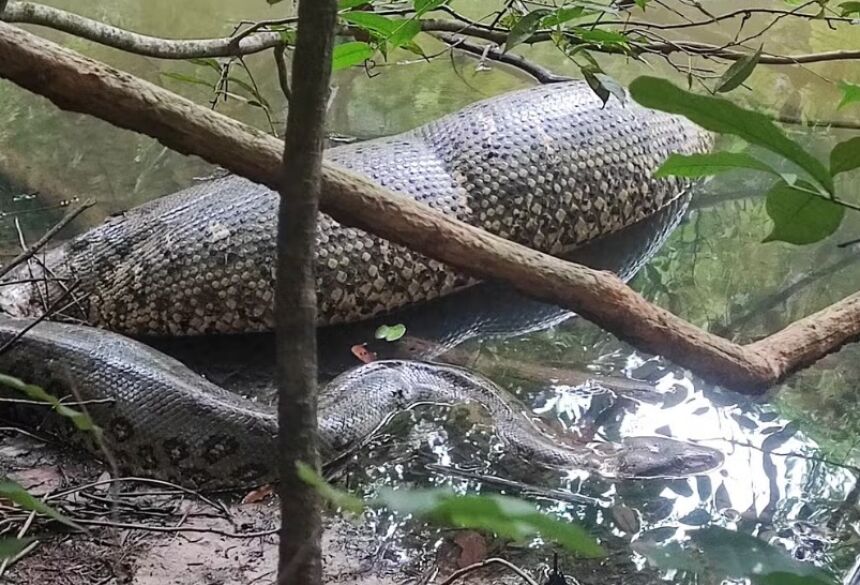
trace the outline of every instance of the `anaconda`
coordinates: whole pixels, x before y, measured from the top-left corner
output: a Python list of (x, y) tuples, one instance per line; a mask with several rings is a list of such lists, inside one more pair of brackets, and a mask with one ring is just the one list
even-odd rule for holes
[[(697, 153), (710, 147), (711, 136), (687, 120), (612, 99), (604, 106), (583, 81), (527, 89), (483, 101), (401, 135), (330, 149), (326, 159), (463, 221), (541, 251), (558, 254), (654, 214), (684, 193), (689, 183), (677, 178), (652, 178), (652, 173), (670, 153)], [(179, 335), (272, 331), (277, 194), (246, 180), (233, 176), (197, 185), (130, 210), (58, 248), (46, 259), (49, 275), (42, 284), (10, 286), (0, 288), (0, 308), (18, 317), (39, 314), (46, 299), (55, 299), (63, 292), (57, 278), (78, 283), (74, 317), (90, 324), (127, 334)], [(316, 272), (320, 324), (350, 322), (442, 296), (474, 283), (474, 279), (401, 246), (342, 225), (322, 215), (316, 242)], [(11, 279), (32, 280), (30, 272), (21, 272)]]
[[(328, 150), (327, 159), (457, 218), (538, 250), (559, 254), (647, 218), (679, 199), (689, 185), (681, 179), (654, 179), (651, 174), (670, 152), (697, 153), (709, 148), (712, 137), (686, 120), (611, 100), (604, 106), (582, 82), (529, 89), (484, 101), (402, 135)], [(15, 316), (33, 316), (74, 282), (76, 318), (86, 323), (125, 334), (184, 335), (272, 330), (277, 193), (233, 176), (197, 185), (126, 212), (50, 251), (42, 266), (29, 266), (9, 278), (33, 283), (0, 287), (0, 308)], [(171, 358), (121, 336), (79, 326), (42, 323), (0, 358), (0, 369), (45, 385), (52, 394), (97, 401), (90, 407), (118, 457), (130, 469), (194, 484), (232, 484), (269, 478), (274, 468), (273, 413), (207, 382)], [(380, 416), (425, 400), (476, 400), (495, 417), (500, 437), (533, 460), (548, 464), (584, 466), (611, 475), (651, 475), (658, 469), (690, 473), (712, 467), (721, 460), (717, 451), (661, 438), (629, 438), (622, 444), (567, 449), (553, 444), (515, 411), (521, 409), (487, 380), (453, 367), (415, 362), (391, 362), (364, 366), (339, 378), (328, 387), (334, 399), (324, 404), (322, 434), (330, 456), (379, 425)], [(317, 284), (320, 324), (350, 322), (443, 296), (475, 283), (474, 279), (409, 250), (322, 216), (317, 237)], [(19, 321), (0, 325), (1, 337), (11, 338), (23, 325)]]
[[(0, 370), (44, 386), (52, 395), (72, 403), (83, 402), (89, 415), (103, 430), (104, 443), (125, 471), (201, 487), (230, 487), (276, 480), (278, 467), (276, 410), (213, 385), (172, 358), (130, 338), (94, 328), (69, 324), (44, 322), (33, 327), (8, 351), (0, 355)], [(320, 399), (319, 426), (323, 459), (330, 460), (358, 445), (397, 412), (422, 403), (476, 403), (487, 410), (497, 434), (511, 452), (534, 464), (554, 467), (589, 469), (609, 477), (661, 477), (693, 474), (712, 469), (723, 461), (717, 450), (660, 437), (629, 437), (619, 444), (599, 443), (562, 446), (526, 415), (525, 408), (488, 379), (459, 367), (424, 362), (391, 360), (374, 362), (346, 372), (325, 386)], [(30, 405), (25, 415), (43, 428), (81, 442), (99, 455), (99, 446), (47, 407), (36, 411)], [(4, 318), (0, 320), (0, 345), (13, 338), (31, 322)]]

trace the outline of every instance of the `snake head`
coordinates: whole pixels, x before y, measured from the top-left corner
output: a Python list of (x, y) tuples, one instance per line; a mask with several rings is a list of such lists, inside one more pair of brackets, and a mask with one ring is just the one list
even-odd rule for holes
[(649, 436), (647, 437), (628, 437), (622, 440), (617, 456), (617, 466), (615, 470), (618, 476), (629, 478), (674, 478), (705, 473), (723, 465), (724, 455), (718, 450), (698, 444), (663, 437)]

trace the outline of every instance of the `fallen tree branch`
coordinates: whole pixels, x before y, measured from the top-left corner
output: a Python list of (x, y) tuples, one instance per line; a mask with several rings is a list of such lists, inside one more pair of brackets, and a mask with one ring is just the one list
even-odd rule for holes
[[(860, 292), (851, 296), (756, 343), (742, 346), (704, 331), (665, 310), (651, 304), (611, 273), (594, 270), (543, 254), (485, 232), (383, 188), (362, 177), (325, 162), (323, 169), (321, 209), (339, 222), (364, 229), (478, 277), (505, 280), (527, 295), (574, 311), (644, 351), (663, 356), (713, 382), (744, 392), (759, 392), (860, 336)], [(149, 83), (4, 23), (0, 23), (0, 76), (49, 99), (62, 108), (93, 115), (119, 126), (155, 137), (166, 146), (183, 153), (194, 154), (252, 180), (277, 189), (281, 178), (282, 141)]]
[(442, 582), (441, 585), (451, 585), (459, 579), (471, 573), (491, 565), (496, 564), (501, 565), (515, 573), (528, 585), (537, 585), (537, 582), (528, 575), (523, 569), (504, 559), (503, 558), (489, 558), (457, 570)]

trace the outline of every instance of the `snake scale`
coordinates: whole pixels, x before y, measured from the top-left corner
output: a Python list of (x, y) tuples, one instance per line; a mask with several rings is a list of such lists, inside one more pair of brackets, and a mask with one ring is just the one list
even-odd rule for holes
[[(276, 429), (273, 412), (206, 381), (175, 360), (120, 334), (173, 336), (272, 330), (277, 194), (238, 177), (230, 176), (196, 185), (128, 211), (50, 251), (41, 267), (25, 267), (9, 279), (30, 282), (0, 287), (0, 308), (15, 317), (34, 317), (71, 282), (77, 283), (72, 317), (112, 332), (76, 325), (40, 323), (0, 359), (0, 370), (45, 386), (51, 394), (94, 401), (90, 409), (120, 461), (129, 469), (197, 485), (224, 485), (270, 480), (277, 466), (271, 443)], [(678, 200), (689, 184), (676, 178), (653, 179), (652, 174), (669, 153), (698, 153), (710, 148), (711, 136), (685, 120), (612, 99), (604, 106), (582, 81), (519, 91), (480, 102), (404, 134), (330, 149), (326, 159), (457, 218), (540, 251), (558, 254), (641, 221)], [(713, 450), (659, 438), (629, 438), (622, 443), (563, 448), (544, 436), (492, 382), (458, 368), (419, 362), (379, 362), (349, 371), (329, 384), (323, 397), (321, 432), (327, 456), (333, 456), (371, 432), (393, 412), (424, 401), (477, 401), (492, 414), (500, 437), (514, 450), (542, 464), (585, 466), (609, 475), (654, 475), (681, 468), (693, 473), (718, 464), (721, 455)], [(436, 261), (321, 215), (316, 258), (320, 325), (351, 322), (440, 297), (476, 282)], [(11, 339), (27, 322), (3, 318), (0, 339)]]

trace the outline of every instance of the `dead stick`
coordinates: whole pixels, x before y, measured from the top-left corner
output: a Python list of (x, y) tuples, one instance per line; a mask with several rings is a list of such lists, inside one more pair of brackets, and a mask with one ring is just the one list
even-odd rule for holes
[(75, 283), (67, 290), (51, 305), (47, 309), (44, 313), (20, 330), (0, 347), (0, 356), (12, 347), (32, 329), (40, 323), (54, 315), (57, 308), (61, 306), (61, 303), (73, 293), (77, 283)]
[(36, 242), (27, 248), (17, 256), (7, 265), (0, 270), (0, 280), (19, 265), (27, 261), (31, 258), (66, 226), (85, 210), (91, 207), (95, 204), (94, 200), (88, 200), (71, 210), (53, 227), (49, 230)]
[[(709, 333), (648, 302), (612, 274), (557, 259), (493, 235), (381, 187), (366, 179), (326, 162), (323, 172), (322, 210), (344, 224), (364, 229), (480, 278), (503, 279), (528, 296), (568, 308), (646, 352), (661, 355), (715, 383), (741, 391), (760, 392), (860, 336), (860, 294), (856, 294), (761, 341), (743, 346)], [(0, 23), (0, 76), (48, 98), (61, 108), (93, 115), (121, 127), (153, 136), (169, 147), (186, 154), (194, 154), (252, 180), (277, 189), (281, 178), (282, 141), (149, 83), (4, 23)]]
[(515, 573), (525, 581), (528, 585), (537, 585), (537, 582), (532, 578), (522, 569), (506, 560), (500, 558), (492, 557), (465, 567), (454, 572), (444, 581), (439, 585), (450, 585), (460, 578), (468, 574), (493, 564), (499, 564), (505, 567)]

